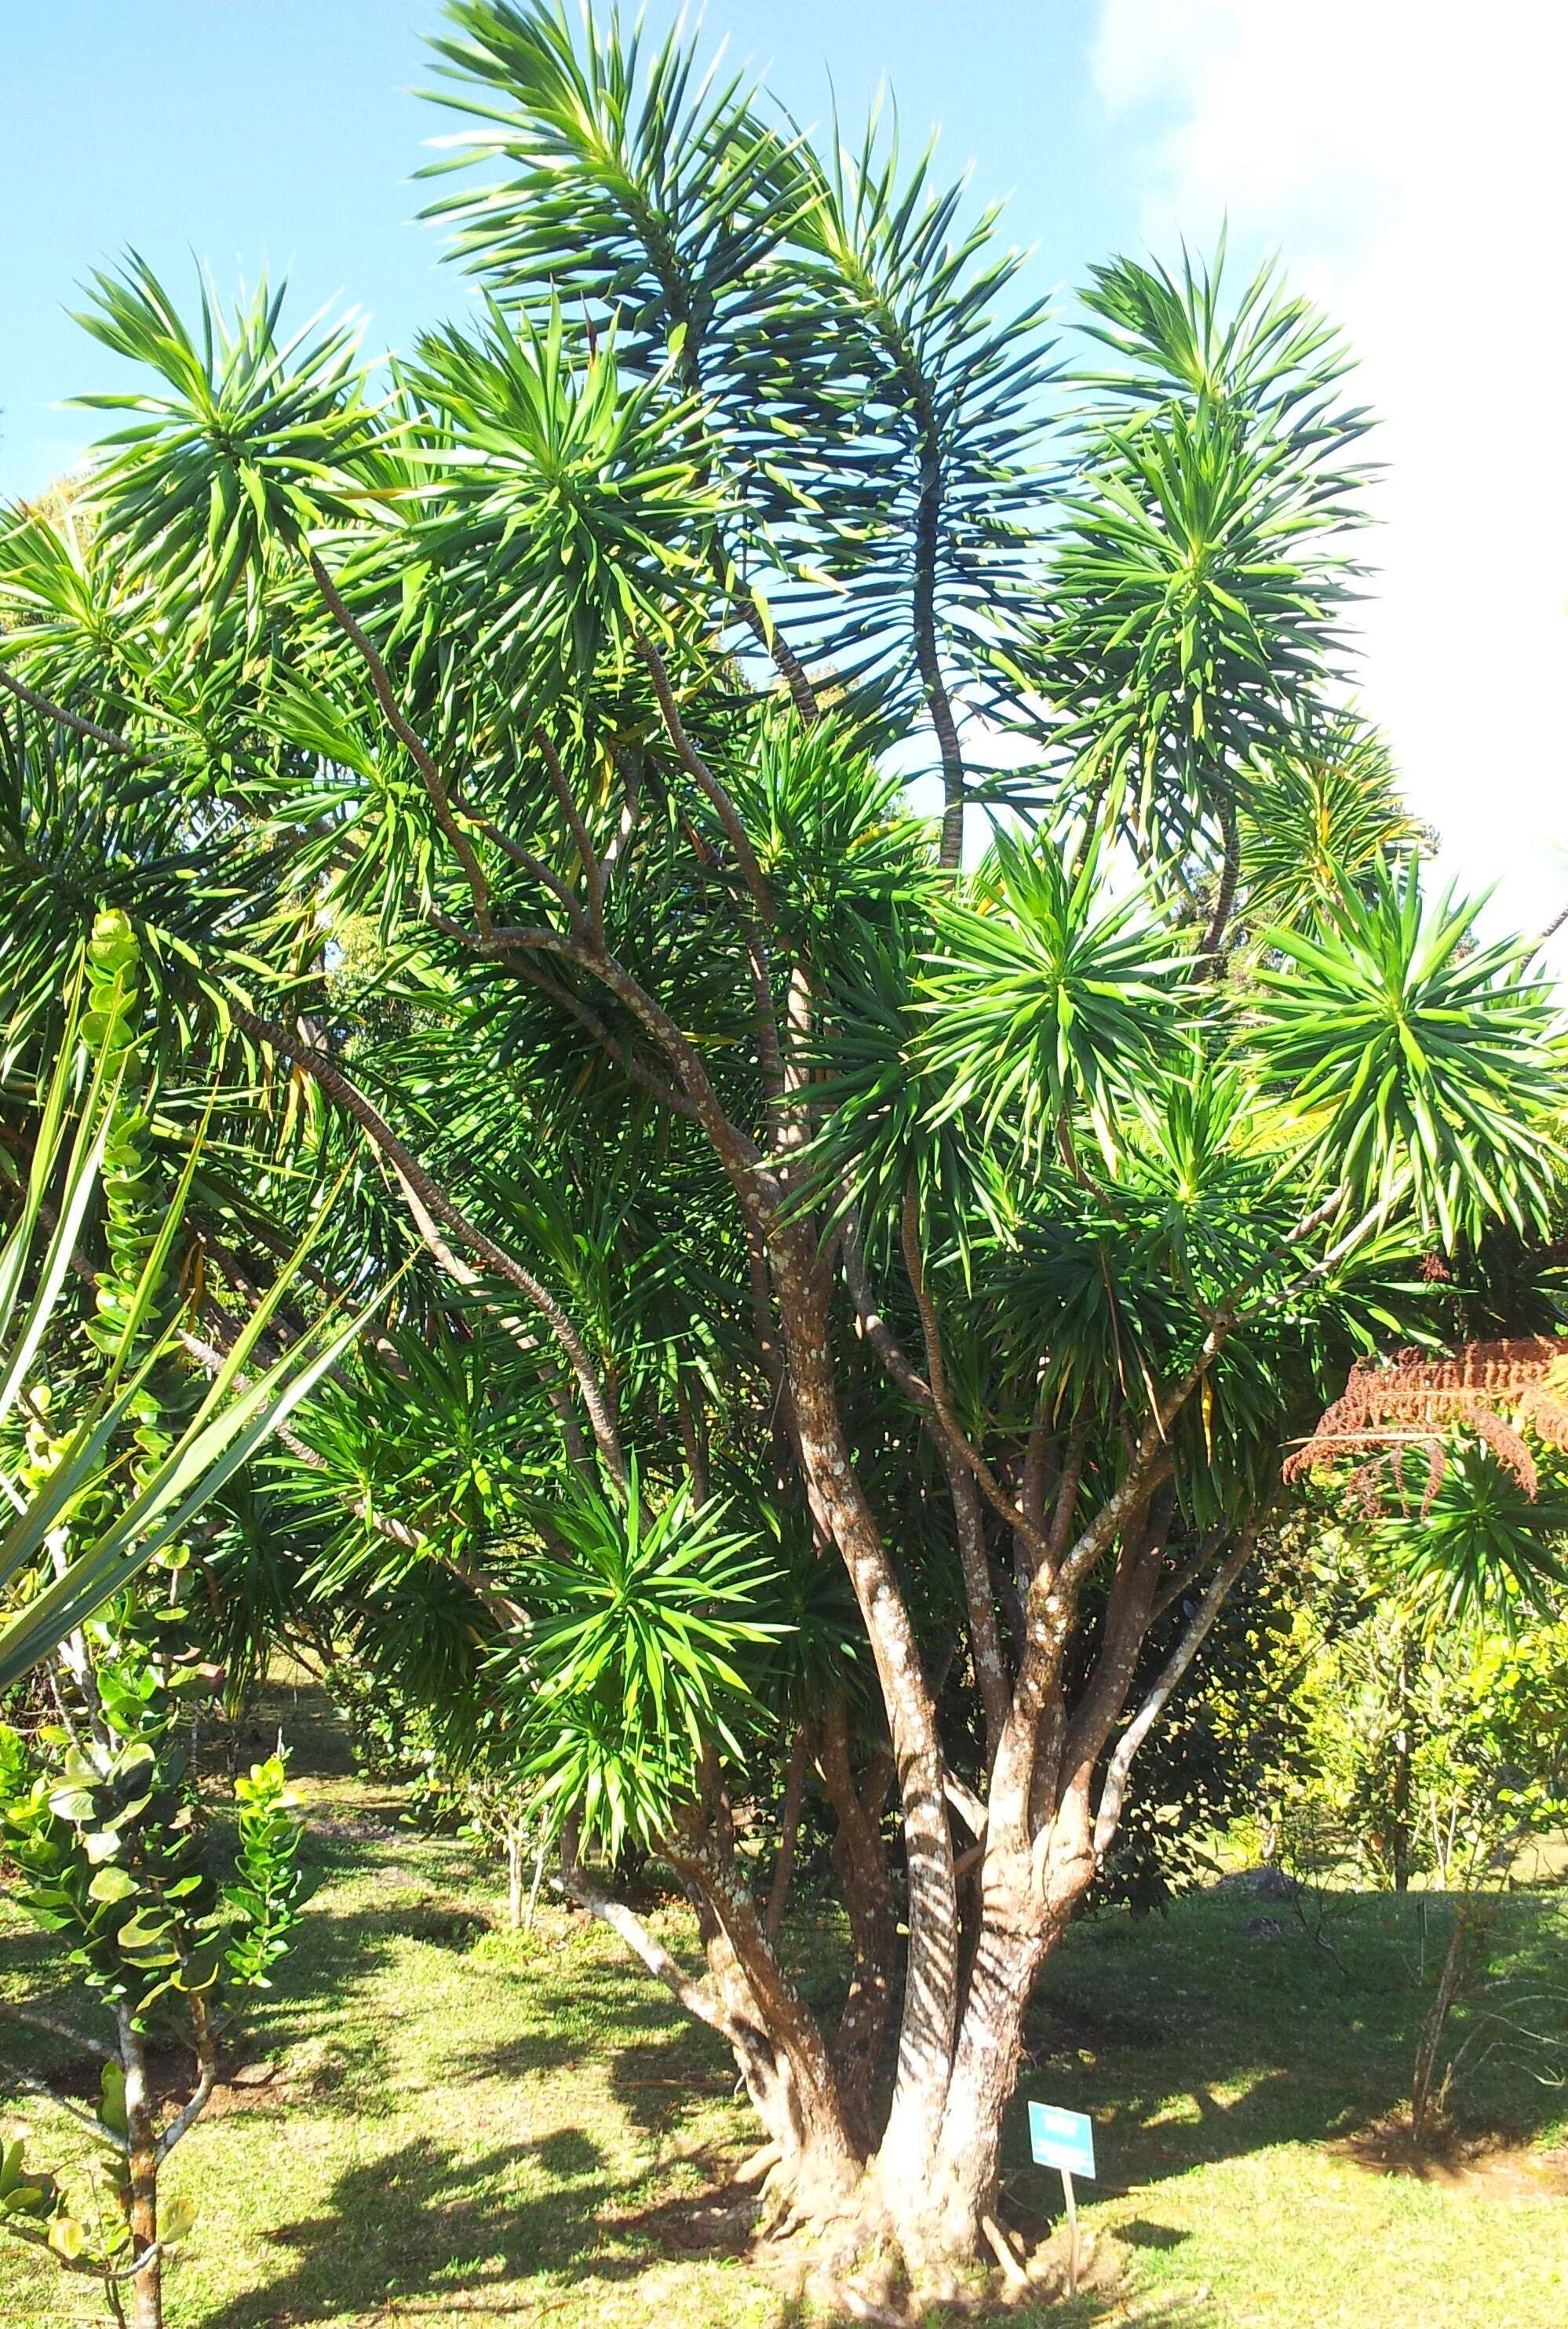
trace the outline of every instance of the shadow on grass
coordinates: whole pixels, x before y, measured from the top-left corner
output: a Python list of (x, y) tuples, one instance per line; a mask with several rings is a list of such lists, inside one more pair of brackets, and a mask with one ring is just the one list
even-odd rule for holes
[[(1123, 2193), (1207, 2164), (1284, 2145), (1331, 2141), (1380, 2122), (1408, 2100), (1415, 2048), (1458, 1904), (1450, 1895), (1336, 1895), (1327, 1947), (1289, 1911), (1265, 1933), (1249, 1932), (1250, 1902), (1213, 1893), (1179, 1901), (1159, 1924), (1108, 1917), (1078, 1928), (1051, 1964), (1029, 2019), (1030, 2057), (1019, 2078), (1019, 2094), (1089, 2111), (1095, 2117), (1102, 2194)], [(1454, 2097), (1460, 2123), (1527, 2145), (1562, 2118), (1562, 2092), (1521, 2074), (1518, 2060), (1485, 2059)], [(1548, 1892), (1517, 1895), (1503, 1906), (1496, 1954), (1504, 1977), (1535, 1989), (1561, 1988), (1564, 1900)], [(1028, 2164), (1023, 2125), (1012, 2125), (1005, 2164), (1010, 2196), (1028, 2215), (1050, 2208), (1044, 2180)], [(1450, 2037), (1462, 2036), (1470, 2007), (1459, 2007)]]
[[(672, 2254), (741, 2256), (746, 2243), (722, 2231), (684, 2239), (673, 2232), (667, 2202), (639, 2215), (618, 2212), (637, 2185), (616, 2185), (592, 2138), (557, 2132), (537, 2144), (504, 2147), (462, 2162), (428, 2137), (340, 2174), (326, 2211), (269, 2236), (294, 2261), (277, 2276), (205, 2317), (202, 2329), (270, 2329), (280, 2321), (304, 2324), (386, 2307), (407, 2318), (449, 2309), (483, 2317), (522, 2317), (548, 2306), (553, 2281), (563, 2290), (581, 2281), (629, 2283)], [(1025, 2311), (999, 2308), (991, 2317), (1018, 2324), (1048, 2319), (1051, 2329), (1090, 2329), (1125, 2305), (1125, 2292), (1106, 2292)], [(799, 2329), (869, 2317), (853, 2302), (839, 2310), (780, 2292), (767, 2329)], [(1140, 2303), (1135, 2317), (1145, 2329), (1209, 2329), (1211, 2315), (1194, 2300), (1176, 2296)], [(711, 2213), (723, 2193), (690, 2204), (694, 2229), (704, 2203)], [(511, 2189), (533, 2165), (534, 2190)]]
[(557, 2077), (588, 2062), (608, 2073), (609, 2090), (629, 2121), (647, 2135), (669, 2135), (689, 2115), (733, 2096), (737, 2081), (731, 2051), (713, 2031), (684, 2016), (635, 1969), (592, 1959), (577, 1959), (565, 1971), (535, 1975), (528, 1988), (529, 2023), (499, 2041), (449, 2058), (445, 2070), (451, 2081), (524, 2080), (543, 2073)]

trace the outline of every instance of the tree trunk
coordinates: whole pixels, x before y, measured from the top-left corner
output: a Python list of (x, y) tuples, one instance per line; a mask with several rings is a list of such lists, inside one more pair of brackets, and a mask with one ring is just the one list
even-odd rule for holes
[(897, 1943), (895, 1906), (880, 1825), (881, 1805), (891, 1769), (883, 1755), (880, 1786), (874, 1769), (857, 1787), (851, 1763), (847, 1726), (841, 1702), (824, 1717), (818, 1764), (837, 1825), (831, 1850), (834, 1868), (849, 1925), (853, 1955), (847, 1994), (832, 2053), (848, 2124), (867, 2154), (873, 2148), (875, 2089), (883, 2068), (893, 1991)]
[(971, 1966), (940, 2135), (922, 2188), (904, 2198), (886, 2176), (878, 2176), (912, 2272), (938, 2293), (948, 2277), (983, 2252), (985, 2220), (997, 2212), (1002, 2136), (1016, 2082), (1026, 2011), (1042, 1967), (1064, 1932), (1093, 1874), (1094, 1860), (1088, 1840), (1086, 1807), (1071, 1801), (1053, 1822), (1044, 1852), (1006, 1846), (987, 1853), (984, 1863), (982, 1921)]
[(1436, 2068), (1444, 2031), (1459, 1990), (1465, 1950), (1469, 1935), (1469, 1902), (1461, 1900), (1440, 1971), (1434, 2001), (1423, 2023), (1413, 2067), (1412, 2098), (1412, 2134), (1417, 2148), (1424, 2146), (1431, 2130)]
[(117, 2007), (119, 2051), (125, 2075), (125, 2096), (128, 2144), (128, 2220), (131, 2236), (133, 2266), (139, 2266), (129, 2281), (129, 2329), (163, 2329), (160, 2257), (157, 2251), (157, 2161), (154, 2101), (147, 2089), (144, 2044), (126, 2008)]
[(700, 1936), (723, 2023), (751, 2100), (779, 2157), (773, 2183), (779, 2194), (802, 2213), (827, 2220), (846, 2209), (861, 2180), (862, 2158), (845, 2122), (834, 2070), (815, 2018), (777, 1962), (752, 1900), (722, 1833), (717, 1836), (694, 1815), (666, 1846), (667, 1856), (697, 1909)]
[(867, 1631), (889, 1728), (900, 1790), (906, 1853), (910, 1938), (894, 2094), (881, 2153), (895, 2180), (911, 2187), (931, 2155), (940, 2125), (957, 2020), (959, 1926), (952, 1845), (945, 1796), (946, 1766), (917, 1638), (878, 1524), (864, 1498), (840, 1418), (832, 1362), (828, 1276), (812, 1227), (774, 1231), (772, 1256), (795, 1401), (801, 1462), (814, 1519), (844, 1561)]
[(1401, 1648), (1397, 1670), (1398, 1722), (1393, 1743), (1393, 1767), (1391, 1796), (1390, 1854), (1393, 1889), (1398, 1895), (1409, 1890), (1411, 1847), (1410, 1811), (1412, 1777), (1412, 1746), (1409, 1705), (1411, 1674), (1409, 1648), (1407, 1644)]

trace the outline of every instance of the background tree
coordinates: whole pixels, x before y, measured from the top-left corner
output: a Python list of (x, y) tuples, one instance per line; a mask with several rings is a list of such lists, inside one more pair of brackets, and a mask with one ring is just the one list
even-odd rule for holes
[[(283, 341), (275, 297), (189, 325), (141, 264), (98, 283), (88, 327), (144, 384), (96, 400), (122, 416), (95, 476), (94, 572), (116, 610), (111, 652), (82, 619), (34, 519), (5, 535), (0, 590), (48, 601), (0, 665), (27, 718), (11, 818), (6, 965), (22, 1063), (44, 950), (91, 905), (120, 905), (145, 943), (146, 1039), (187, 1082), (231, 1028), (247, 1063), (190, 1218), (212, 1287), (235, 1306), (327, 1173), (346, 1178), (311, 1264), (324, 1297), (381, 1284), (418, 1243), (381, 1333), (294, 1434), (275, 1495), (300, 1515), (303, 1581), (433, 1706), (504, 1715), (576, 1897), (732, 2047), (767, 2135), (777, 2204), (941, 2288), (995, 2244), (998, 2148), (1033, 1982), (1114, 1843), (1134, 1764), (1246, 1563), (1289, 1444), (1365, 1353), (1441, 1305), (1419, 1256), (1546, 1219), (1560, 1082), (1548, 994), (1517, 948), (1468, 948), (1471, 909), (1426, 899), (1403, 821), (1320, 868), (1278, 935), (1246, 911), (1243, 805), (1332, 692), (1359, 418), (1337, 402), (1342, 360), (1321, 322), (1266, 278), (1227, 308), (1217, 269), (1171, 279), (1120, 261), (1096, 280), (1119, 369), (1089, 391), (1063, 491), (1042, 476), (1033, 437), (1049, 344), (995, 306), (1014, 269), (872, 137), (853, 166), (820, 160), (748, 90), (697, 96), (680, 38), (653, 52), (546, 9), (475, 0), (444, 43), (491, 177), (450, 207), (488, 299), (373, 387), (337, 329)], [(837, 2026), (808, 2004), (739, 1841), (752, 1809), (798, 1803), (806, 1759), (833, 1815), (852, 1948)], [(967, 870), (957, 701), (1034, 731), (1040, 765)], [(693, 1900), (706, 1970), (691, 1975), (614, 1891), (624, 1839), (659, 1854)], [(940, 829), (912, 812), (887, 748), (929, 731), (947, 778)], [(228, 1598), (266, 1615), (253, 1536), (240, 1527), (213, 1561)], [(1234, 922), (1256, 973), (1214, 978)], [(1152, 1677), (1139, 1656), (1172, 1610), (1183, 1620)]]

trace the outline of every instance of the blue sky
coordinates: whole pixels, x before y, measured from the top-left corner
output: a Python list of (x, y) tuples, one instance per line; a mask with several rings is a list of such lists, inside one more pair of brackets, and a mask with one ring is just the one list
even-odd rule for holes
[[(454, 118), (410, 93), (439, 77), (422, 36), (440, 24), (440, 0), (28, 0), (7, 17), (6, 67), (24, 135), (0, 150), (0, 285), (15, 335), (0, 356), (0, 493), (35, 491), (90, 440), (99, 422), (54, 408), (113, 369), (65, 313), (89, 271), (134, 246), (175, 286), (200, 257), (223, 287), (266, 266), (298, 288), (301, 313), (337, 297), (371, 311), (373, 343), (396, 345), (462, 299), (461, 281), (440, 262), (439, 231), (411, 222), (430, 191), (410, 182), (427, 139), (456, 126)], [(1041, 288), (1075, 279), (1087, 259), (1138, 232), (1135, 132), (1111, 131), (1090, 71), (1096, 10), (985, 0), (809, 0), (789, 9), (749, 0), (710, 0), (704, 29), (737, 65), (751, 58), (798, 120), (826, 122), (834, 97), (852, 122), (884, 79), (894, 88), (906, 140), (916, 146), (940, 121), (942, 156), (955, 177), (973, 161), (976, 198), (1010, 194), (1008, 238), (1033, 247)], [(655, 24), (675, 13), (656, 4)]]
[[(1568, 76), (1568, 14), (1556, 0), (1497, 0), (1462, 16), (1392, 0), (707, 0), (704, 35), (756, 64), (798, 119), (823, 122), (835, 92), (851, 121), (885, 79), (911, 144), (940, 123), (943, 160), (955, 175), (973, 161), (976, 196), (1009, 195), (1009, 238), (1036, 248), (1034, 288), (1073, 285), (1090, 261), (1122, 248), (1205, 243), (1226, 213), (1242, 255), (1279, 247), (1293, 275), (1344, 320), (1364, 360), (1363, 388), (1384, 418), (1378, 448), (1389, 468), (1370, 545), (1382, 574), (1361, 619), (1363, 702), (1387, 727), (1414, 806), (1442, 833), (1445, 870), (1472, 887), (1498, 884), (1493, 927), (1537, 928), (1568, 900), (1568, 733), (1559, 701), (1568, 667), (1568, 466), (1558, 450), (1568, 379), (1568, 310), (1559, 295), (1568, 215), (1558, 107)], [(64, 314), (84, 276), (133, 244), (177, 286), (201, 258), (223, 286), (268, 268), (295, 283), (299, 314), (335, 298), (370, 311), (372, 344), (398, 345), (464, 297), (433, 231), (411, 223), (423, 194), (409, 177), (450, 118), (409, 93), (433, 78), (421, 37), (439, 22), (439, 0), (11, 0), (5, 12), (5, 134), (0, 145), (0, 498), (34, 491), (80, 456), (98, 422), (58, 406), (116, 369)]]

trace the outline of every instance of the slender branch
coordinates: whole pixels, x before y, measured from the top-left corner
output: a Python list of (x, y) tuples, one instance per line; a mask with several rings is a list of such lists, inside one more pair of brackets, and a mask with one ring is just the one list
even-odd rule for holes
[(1223, 1317), (1238, 1323), (1252, 1317), (1263, 1302), (1242, 1309), (1242, 1296), (1277, 1262), (1335, 1217), (1343, 1207), (1347, 1191), (1339, 1184), (1316, 1207), (1309, 1211), (1231, 1287), (1219, 1309), (1209, 1315), (1213, 1317)]
[(753, 590), (737, 573), (723, 545), (716, 538), (711, 548), (710, 561), (720, 585), (743, 622), (772, 660), (788, 690), (804, 724), (810, 725), (820, 716), (820, 705), (812, 684), (770, 611), (766, 615)]
[(161, 2164), (203, 2111), (216, 2084), (216, 2050), (204, 2009), (195, 1994), (190, 2000), (195, 2022), (197, 2039), (198, 2078), (196, 2086), (176, 2116), (158, 2136), (154, 2149), (155, 2164)]
[(1098, 1655), (1063, 1734), (1062, 1764), (1071, 1790), (1087, 1787), (1133, 1681), (1138, 1654), (1151, 1622), (1152, 1604), (1175, 1501), (1167, 1477), (1149, 1498), (1142, 1513), (1124, 1526), (1106, 1600)]
[[(236, 1004), (230, 1006), (236, 1025), (307, 1070), (328, 1096), (341, 1104), (390, 1162), (411, 1209), (414, 1201), (452, 1231), (496, 1275), (522, 1293), (542, 1317), (567, 1359), (583, 1397), (596, 1440), (611, 1477), (624, 1487), (628, 1471), (608, 1393), (577, 1327), (556, 1299), (526, 1268), (463, 1213), (391, 1128), (378, 1109), (330, 1058), (301, 1037)], [(438, 1259), (449, 1252), (442, 1245)]]
[(103, 2060), (112, 2060), (111, 2050), (100, 2041), (83, 2033), (46, 2008), (29, 2001), (19, 2004), (0, 1998), (0, 2013), (30, 2027), (61, 2039), (76, 2048), (83, 2049)]
[(45, 717), (118, 753), (137, 759), (145, 757), (135, 745), (123, 737), (84, 716), (70, 711), (21, 680), (0, 659), (0, 684), (24, 702)]
[(728, 2038), (731, 2034), (728, 2018), (703, 1984), (692, 1980), (631, 1909), (601, 1889), (582, 1869), (577, 1858), (575, 1832), (570, 1822), (562, 1836), (562, 1888), (579, 1907), (608, 1926), (692, 2015)]
[(123, 2153), (128, 2147), (125, 2139), (109, 2128), (90, 2110), (56, 2090), (46, 2079), (23, 2069), (13, 2069), (6, 2074), (26, 2090), (39, 2095), (90, 2130), (98, 2139), (109, 2143)]
[(860, 1330), (896, 1386), (924, 1413), (934, 1412), (930, 1387), (908, 1359), (882, 1313), (870, 1281), (856, 1210), (851, 1206), (845, 1211), (839, 1238), (845, 1281)]
[[(1374, 1232), (1408, 1192), (1412, 1176), (1408, 1172), (1400, 1175), (1393, 1188), (1363, 1215), (1345, 1235), (1297, 1279), (1265, 1295), (1243, 1309), (1232, 1308), (1235, 1297), (1229, 1297), (1220, 1315), (1239, 1325), (1297, 1296), (1325, 1277), (1353, 1252), (1362, 1240)], [(1288, 1246), (1299, 1242), (1313, 1228), (1330, 1217), (1343, 1202), (1344, 1192), (1337, 1192), (1294, 1231), (1284, 1242)]]
[(588, 927), (596, 943), (602, 940), (603, 883), (600, 864), (586, 825), (578, 807), (553, 743), (543, 729), (535, 729), (535, 736), (554, 792), (578, 851), (589, 892)]
[(734, 803), (695, 748), (684, 727), (666, 667), (654, 643), (644, 635), (638, 645), (652, 677), (662, 718), (678, 756), (716, 812), (734, 854), (751, 903), (751, 914), (742, 918), (742, 938), (748, 956), (757, 1012), (759, 1063), (769, 1096), (775, 1097), (784, 1087), (783, 1056), (773, 1002), (767, 933), (776, 926), (771, 896), (752, 844)]
[[(927, 1285), (919, 1240), (918, 1202), (912, 1179), (905, 1189), (901, 1224), (905, 1261), (921, 1315), (931, 1400), (940, 1424), (939, 1452), (949, 1484), (969, 1622), (970, 1641), (986, 1724), (987, 1768), (996, 1760), (1007, 1718), (1011, 1694), (998, 1628), (977, 1482), (986, 1466), (957, 1423), (949, 1395), (939, 1318)], [(1003, 1510), (1015, 1529), (1027, 1524), (1006, 1500)]]
[(345, 603), (316, 552), (307, 551), (309, 568), (317, 588), (333, 618), (360, 655), (388, 723), (415, 762), (439, 823), (464, 870), (473, 899), (476, 917), (482, 930), (489, 929), (489, 888), (477, 853), (461, 828), (430, 750), (403, 715), (383, 660)]
[(750, 1217), (766, 1231), (771, 1227), (771, 1215), (783, 1202), (784, 1191), (766, 1167), (755, 1141), (731, 1119), (719, 1100), (697, 1051), (678, 1025), (617, 959), (548, 928), (517, 926), (495, 929), (489, 938), (467, 940), (481, 954), (503, 957), (530, 951), (553, 953), (581, 965), (628, 1005), (663, 1048), (694, 1106), (694, 1112), (730, 1176)]
[(983, 1841), (987, 1825), (987, 1811), (985, 1802), (957, 1776), (949, 1772), (945, 1778), (944, 1791), (949, 1802), (964, 1820), (973, 1837)]
[(940, 1322), (927, 1286), (919, 1244), (918, 1213), (912, 1186), (905, 1193), (901, 1217), (904, 1259), (920, 1314), (927, 1353), (930, 1401), (941, 1429), (943, 1445), (969, 1469), (988, 1503), (1009, 1527), (1024, 1534), (1038, 1563), (1047, 1557), (1048, 1544), (1017, 1501), (1008, 1495), (987, 1462), (964, 1431), (949, 1396), (940, 1353)]
[(630, 1080), (638, 1084), (672, 1112), (695, 1121), (698, 1112), (693, 1101), (669, 1086), (613, 1035), (600, 1016), (579, 996), (548, 978), (526, 959), (519, 959), (512, 965), (516, 974), (573, 1018), (596, 1040)]
[[(372, 1532), (401, 1549), (436, 1561), (466, 1586), (500, 1625), (513, 1628), (526, 1623), (526, 1614), (520, 1603), (490, 1584), (467, 1563), (441, 1551), (433, 1541), (396, 1515), (387, 1513), (364, 1495), (345, 1498), (345, 1508)], [(288, 1423), (275, 1428), (273, 1437), (306, 1468), (318, 1475), (331, 1475), (331, 1466), (318, 1451), (309, 1446)], [(184, 1328), (176, 1334), (181, 1346), (210, 1373), (216, 1374), (226, 1362), (226, 1352)], [(246, 1389), (246, 1377), (236, 1377), (236, 1389)]]
[(575, 931), (581, 935), (591, 935), (591, 926), (570, 884), (543, 859), (520, 844), (488, 818), (477, 817), (472, 821), (512, 862), (549, 890), (566, 912)]
[(776, 1948), (782, 1928), (793, 1869), (797, 1839), (811, 1760), (810, 1737), (804, 1722), (797, 1722), (793, 1734), (781, 1814), (779, 1847), (764, 1916), (764, 1930), (769, 1943)]
[(1241, 844), (1239, 824), (1233, 801), (1226, 795), (1220, 810), (1223, 851), (1220, 878), (1211, 917), (1202, 940), (1201, 952), (1207, 960), (1210, 976), (1221, 968), (1223, 941), (1233, 909), (1240, 872)]
[(1253, 1549), (1258, 1530), (1257, 1523), (1243, 1532), (1211, 1582), (1199, 1608), (1144, 1702), (1121, 1735), (1107, 1771), (1095, 1819), (1094, 1848), (1097, 1858), (1102, 1857), (1115, 1835), (1130, 1768), (1137, 1752), (1185, 1675)]
[(915, 382), (921, 439), (921, 479), (915, 530), (913, 627), (915, 658), (941, 758), (944, 801), (938, 863), (943, 870), (955, 871), (962, 864), (966, 780), (961, 748), (941, 663), (936, 627), (936, 573), (943, 483), (940, 455), (927, 386), (910, 365)]
[(1151, 1622), (1157, 1620), (1185, 1593), (1208, 1567), (1223, 1545), (1227, 1530), (1223, 1526), (1211, 1532), (1193, 1556), (1182, 1565), (1157, 1594), (1150, 1611)]
[(637, 827), (640, 806), (640, 787), (638, 768), (630, 755), (619, 746), (611, 746), (611, 756), (622, 782), (623, 804), (616, 832), (611, 837), (600, 863), (601, 877), (608, 874), (626, 853)]
[[(422, 1201), (419, 1191), (394, 1162), (392, 1171), (420, 1239), (443, 1271), (457, 1284), (484, 1298), (481, 1276), (446, 1244)], [(546, 1381), (546, 1393), (560, 1425), (569, 1458), (579, 1469), (588, 1469), (588, 1454), (567, 1392), (560, 1384)], [(517, 1346), (532, 1356), (540, 1351), (539, 1342), (513, 1314), (497, 1311), (495, 1305), (487, 1304)]]
[[(1042, 1536), (1046, 1532), (1045, 1507), (1048, 1495), (1060, 1475), (1061, 1465), (1044, 1390), (1027, 1434), (1018, 1494), (1018, 1504), (1035, 1532)], [(1021, 1584), (1026, 1586), (1035, 1566), (1027, 1535), (1015, 1530), (1015, 1566)]]
[(1063, 1556), (1074, 1519), (1087, 1450), (1089, 1429), (1087, 1416), (1080, 1416), (1071, 1429), (1066, 1454), (1057, 1482), (1053, 1515), (1047, 1540), (1047, 1565), (1053, 1575)]
[(772, 929), (775, 919), (771, 897), (754, 849), (735, 805), (692, 743), (684, 726), (666, 666), (651, 639), (645, 635), (638, 638), (638, 646), (649, 670), (666, 728), (681, 761), (714, 809), (729, 840), (753, 904), (765, 929)]

